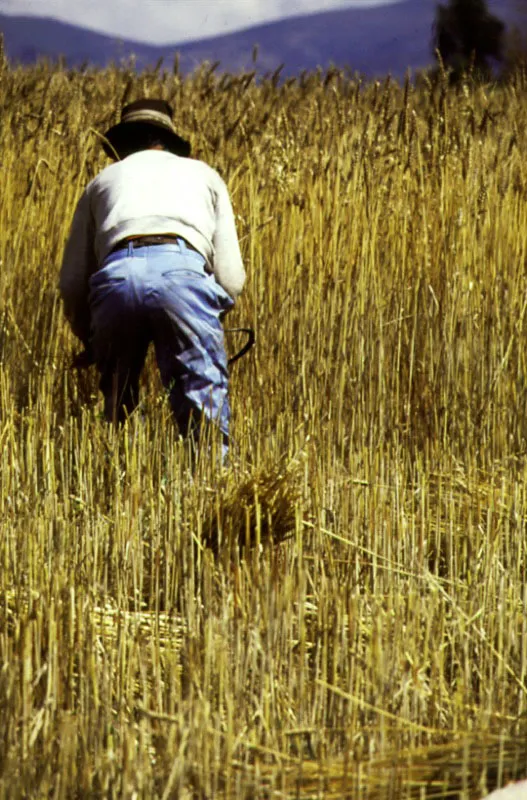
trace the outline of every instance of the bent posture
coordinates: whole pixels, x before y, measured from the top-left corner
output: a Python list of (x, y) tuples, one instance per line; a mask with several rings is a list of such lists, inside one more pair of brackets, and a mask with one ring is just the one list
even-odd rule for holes
[(218, 173), (202, 161), (190, 159), (190, 145), (174, 131), (171, 107), (165, 101), (143, 99), (128, 105), (122, 111), (121, 122), (106, 132), (105, 152), (117, 160), (89, 183), (76, 208), (60, 274), (60, 288), (67, 320), (100, 371), (100, 388), (104, 395), (106, 418), (118, 423), (131, 413), (138, 401), (139, 379), (150, 341), (154, 343), (157, 362), (181, 433), (185, 437), (197, 429), (203, 415), (222, 430), (224, 453), (228, 445), (229, 428), (228, 375), (221, 318), (233, 305), (243, 287), (245, 276), (228, 189)]

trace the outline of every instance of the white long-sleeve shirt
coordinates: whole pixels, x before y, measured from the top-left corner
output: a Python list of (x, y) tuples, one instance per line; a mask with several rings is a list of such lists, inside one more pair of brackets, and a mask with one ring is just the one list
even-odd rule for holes
[(59, 284), (65, 312), (75, 334), (86, 342), (89, 334), (89, 310), (88, 305), (89, 279), (119, 241), (129, 237), (145, 235), (179, 235), (203, 255), (211, 272), (222, 287), (236, 300), (244, 285), (245, 275), (228, 189), (219, 174), (204, 162), (177, 156), (167, 151), (150, 149), (138, 152), (105, 168), (86, 188), (77, 205), (63, 258)]

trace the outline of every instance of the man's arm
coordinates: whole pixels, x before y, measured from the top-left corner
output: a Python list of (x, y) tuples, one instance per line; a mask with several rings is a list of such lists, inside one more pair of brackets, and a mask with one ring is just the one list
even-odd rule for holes
[(246, 276), (242, 260), (235, 224), (234, 215), (227, 187), (220, 177), (217, 186), (216, 211), (216, 227), (213, 239), (214, 255), (214, 274), (219, 284), (236, 300), (244, 285)]
[(63, 301), (65, 315), (74, 333), (83, 343), (87, 347), (89, 343), (90, 333), (90, 316), (88, 300), (89, 286), (89, 279), (96, 267), (96, 261), (94, 249), (94, 226), (88, 195), (85, 191), (76, 208), (64, 253), (59, 282), (59, 288)]

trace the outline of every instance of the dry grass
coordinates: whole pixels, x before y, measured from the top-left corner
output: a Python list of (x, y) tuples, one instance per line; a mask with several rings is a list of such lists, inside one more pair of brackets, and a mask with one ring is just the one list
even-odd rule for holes
[[(337, 73), (309, 75), (281, 85), (272, 77), (258, 85), (250, 75), (218, 77), (206, 67), (185, 81), (176, 72), (135, 75), (125, 68), (81, 74), (53, 68), (11, 69), (2, 65), (0, 87), (0, 444), (0, 798), (324, 798), (472, 798), (526, 771), (527, 655), (527, 436), (524, 325), (527, 302), (527, 86), (520, 76), (507, 87), (360, 85)], [(62, 250), (76, 199), (86, 182), (107, 163), (94, 133), (116, 117), (122, 101), (147, 93), (164, 96), (176, 105), (179, 129), (193, 140), (195, 155), (217, 166), (231, 187), (249, 279), (231, 324), (251, 324), (257, 329), (257, 351), (232, 368), (235, 462), (225, 474), (203, 457), (192, 474), (186, 448), (177, 438), (151, 361), (144, 376), (144, 405), (118, 435), (101, 420), (95, 375), (69, 369), (75, 345), (62, 317), (56, 286)]]

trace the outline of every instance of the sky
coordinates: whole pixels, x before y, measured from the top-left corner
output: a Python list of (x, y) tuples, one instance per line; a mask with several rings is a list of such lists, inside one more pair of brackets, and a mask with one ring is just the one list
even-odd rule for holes
[(122, 38), (157, 44), (176, 43), (218, 35), (265, 22), (295, 15), (333, 9), (379, 5), (396, 2), (400, 0), (0, 0), (0, 13), (15, 15), (30, 15), (51, 17)]

